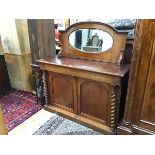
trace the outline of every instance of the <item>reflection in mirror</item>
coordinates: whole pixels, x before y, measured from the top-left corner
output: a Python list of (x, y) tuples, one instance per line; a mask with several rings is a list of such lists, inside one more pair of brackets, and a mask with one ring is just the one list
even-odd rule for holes
[(87, 52), (104, 52), (111, 48), (113, 44), (113, 40), (112, 36), (108, 33), (102, 30), (94, 29), (79, 29), (77, 30), (72, 32), (69, 37), (69, 42), (71, 46), (80, 50), (80, 51)]

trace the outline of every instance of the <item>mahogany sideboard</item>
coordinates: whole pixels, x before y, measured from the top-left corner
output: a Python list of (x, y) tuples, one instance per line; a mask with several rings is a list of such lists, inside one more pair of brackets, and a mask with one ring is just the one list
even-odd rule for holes
[[(127, 78), (129, 70), (129, 65), (121, 64), (122, 56), (122, 50), (125, 46), (126, 34), (117, 32), (115, 29), (105, 24), (92, 22), (83, 22), (72, 25), (64, 31), (61, 37), (62, 45), (61, 53), (58, 57), (43, 59), (38, 60), (40, 68), (43, 72), (43, 80), (45, 100), (45, 107), (47, 110), (56, 112), (64, 116), (86, 125), (99, 131), (103, 132), (107, 134), (116, 134), (116, 130), (118, 123), (119, 116), (119, 112), (121, 101), (122, 88)], [(111, 47), (107, 49), (107, 51), (96, 52), (88, 51), (86, 52), (74, 47), (69, 41), (69, 38), (71, 34), (79, 30), (84, 29), (82, 33), (86, 33), (89, 28), (92, 34), (94, 30), (98, 29), (106, 32), (112, 36), (113, 40)], [(103, 38), (103, 46), (105, 42)]]

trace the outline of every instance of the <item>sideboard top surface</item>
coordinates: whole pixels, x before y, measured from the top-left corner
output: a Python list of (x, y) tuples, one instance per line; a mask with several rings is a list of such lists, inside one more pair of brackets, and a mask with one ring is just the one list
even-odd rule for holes
[(95, 61), (91, 60), (87, 60), (74, 58), (60, 57), (62, 58), (53, 57), (55, 58), (50, 58), (37, 60), (39, 63), (55, 65), (56, 66), (61, 66), (76, 69), (88, 71), (104, 74), (112, 75), (122, 77), (129, 71), (129, 65), (120, 65), (120, 66), (116, 64), (112, 63), (104, 62)]

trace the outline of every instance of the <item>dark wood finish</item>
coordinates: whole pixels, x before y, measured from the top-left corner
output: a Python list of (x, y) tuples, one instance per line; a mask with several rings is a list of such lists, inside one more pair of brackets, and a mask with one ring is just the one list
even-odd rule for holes
[(79, 92), (79, 100), (78, 98), (79, 104), (79, 108), (78, 110), (79, 114), (87, 117), (88, 116), (94, 117), (95, 120), (95, 117), (98, 121), (98, 119), (102, 121), (106, 124), (108, 121), (108, 117), (107, 119), (108, 113), (107, 108), (108, 110), (108, 105), (110, 98), (110, 90), (111, 90), (109, 85), (105, 83), (98, 82), (90, 80), (87, 80), (79, 79), (78, 88), (81, 89), (77, 92)]
[(31, 64), (32, 72), (32, 81), (33, 79), (32, 85), (33, 83), (33, 89), (34, 87), (36, 91), (37, 88), (36, 80), (37, 76), (36, 78), (36, 72), (39, 73), (40, 72), (40, 68), (39, 65)]
[(36, 60), (39, 59), (43, 58), (52, 57), (56, 55), (55, 46), (54, 24), (54, 20), (52, 19), (28, 19), (28, 28), (29, 34), (30, 46), (31, 54), (32, 64), (37, 64)]
[[(43, 75), (36, 60), (38, 59), (50, 57), (54, 57), (56, 54), (55, 48), (55, 44), (54, 25), (54, 20), (52, 19), (29, 19), (27, 20), (28, 24), (29, 38), (30, 44), (31, 56), (31, 60), (32, 64), (31, 65), (32, 69), (33, 83), (33, 89), (36, 91), (37, 99), (41, 101), (42, 104), (47, 103), (47, 93), (45, 89), (45, 92), (43, 92), (44, 96), (43, 97), (41, 92), (41, 96), (38, 97), (37, 86), (38, 88), (38, 79), (40, 84), (40, 86), (42, 87), (42, 85), (46, 85), (44, 75), (47, 73), (43, 73)], [(43, 81), (41, 82), (39, 79), (43, 79)], [(41, 90), (39, 91), (42, 91), (42, 89)], [(43, 84), (42, 83), (43, 82)]]
[(75, 97), (76, 99), (76, 82), (74, 77), (70, 76), (64, 76), (63, 74), (53, 73), (52, 74), (50, 71), (49, 76), (50, 93), (51, 103), (54, 107), (55, 106), (66, 109), (66, 110), (75, 111), (73, 112), (77, 113), (76, 103), (74, 102), (76, 102)]
[[(72, 25), (66, 29), (67, 30), (61, 32), (61, 37), (62, 47), (61, 56), (76, 58), (81, 58), (85, 59), (101, 61), (117, 63), (119, 59), (121, 52), (122, 49), (125, 49), (126, 35), (128, 34), (125, 32), (118, 32), (117, 30), (110, 26), (106, 24), (97, 22), (80, 22), (82, 23), (77, 23)], [(72, 47), (69, 43), (69, 41), (68, 39), (70, 34), (74, 31), (82, 28), (82, 29), (86, 28), (97, 29), (102, 30), (107, 32), (112, 36), (113, 40), (113, 47), (108, 50), (104, 52), (101, 52), (93, 54), (94, 53), (81, 52), (77, 49)]]
[(54, 57), (56, 55), (55, 42), (54, 20), (52, 19), (40, 19), (38, 20), (37, 21), (38, 37), (39, 48), (40, 58), (46, 58), (50, 56), (50, 57)]
[(28, 26), (29, 38), (31, 53), (31, 58), (32, 64), (36, 64), (37, 63), (36, 60), (39, 59), (40, 59), (39, 51), (38, 38), (37, 25), (37, 21), (33, 19), (29, 19), (27, 20), (28, 22)]
[[(122, 65), (118, 66), (118, 65), (112, 63), (100, 62), (88, 60), (79, 59), (63, 57), (62, 58), (52, 57), (54, 58), (50, 58), (37, 60), (38, 62), (46, 64), (46, 67), (53, 65), (53, 67), (61, 67), (61, 66), (68, 69), (71, 68), (81, 71), (81, 70), (86, 71), (93, 72), (101, 74), (106, 74), (107, 76), (109, 75), (117, 77), (123, 77), (129, 69), (129, 65)], [(53, 71), (53, 68), (52, 69)]]
[(32, 70), (32, 75), (33, 79), (32, 77), (33, 82), (32, 85), (33, 83), (33, 88), (35, 88), (37, 100), (37, 103), (41, 102), (39, 103), (43, 104), (45, 103), (45, 98), (43, 94), (43, 84), (42, 75), (42, 71), (40, 69), (39, 65), (33, 64), (31, 64)]
[[(61, 114), (77, 121), (84, 123), (107, 133), (111, 134), (115, 134), (118, 123), (121, 95), (121, 91), (123, 82), (124, 82), (129, 71), (129, 65), (124, 65), (122, 64), (118, 65), (114, 63), (106, 62), (102, 62), (105, 60), (102, 56), (100, 59), (102, 61), (96, 61), (94, 60), (74, 58), (70, 55), (63, 55), (63, 57), (57, 58), (58, 57), (52, 58), (42, 59), (38, 60), (41, 70), (43, 70), (43, 78), (45, 97), (46, 104), (45, 107), (47, 109)], [(102, 24), (92, 23), (93, 27), (101, 28), (102, 26), (108, 31), (111, 27)], [(62, 40), (62, 44), (63, 42), (62, 48), (65, 48), (69, 46), (66, 38)], [(68, 28), (64, 35), (68, 35), (70, 30), (74, 30), (77, 25), (75, 25)], [(69, 47), (65, 53), (71, 53), (75, 56)], [(86, 23), (80, 23), (77, 28), (85, 26)], [(120, 39), (114, 41), (115, 43), (118, 42), (118, 46)], [(89, 26), (92, 28), (91, 24), (87, 24), (87, 28)], [(112, 57), (116, 60), (115, 53)], [(124, 37), (120, 37), (124, 41)], [(113, 33), (116, 31), (112, 29)], [(123, 45), (122, 42), (119, 44)]]
[(125, 48), (124, 55), (123, 63), (126, 64), (131, 64), (132, 54), (133, 47), (134, 39), (127, 39)]
[(154, 106), (155, 100), (155, 20), (138, 20), (136, 28), (135, 43), (134, 41), (133, 55), (130, 74), (129, 81), (129, 85), (127, 95), (125, 110), (124, 117), (122, 121), (117, 130), (117, 134), (155, 134), (155, 104)]
[(11, 86), (9, 77), (6, 64), (5, 60), (5, 56), (4, 55), (0, 55), (0, 96), (1, 96), (7, 93), (11, 90)]
[[(128, 73), (129, 69), (128, 65), (117, 66), (116, 64), (102, 62), (98, 62), (89, 60), (85, 60), (66, 58), (50, 58), (46, 60), (39, 60), (40, 68), (46, 73), (44, 79), (47, 79), (44, 86), (44, 90), (47, 102), (48, 107), (56, 112), (60, 112), (64, 110), (69, 111), (77, 115), (73, 117), (70, 113), (66, 113), (73, 118), (77, 118), (86, 123), (90, 123), (88, 120), (101, 124), (101, 129), (105, 130), (110, 133), (114, 133), (118, 122), (120, 95), (122, 84), (124, 80), (123, 76)], [(60, 111), (57, 109), (62, 109)], [(69, 104), (69, 106), (65, 104)]]

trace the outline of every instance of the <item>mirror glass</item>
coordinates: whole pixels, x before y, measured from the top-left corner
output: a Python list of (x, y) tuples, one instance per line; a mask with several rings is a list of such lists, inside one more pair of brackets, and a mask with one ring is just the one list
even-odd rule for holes
[(71, 46), (77, 49), (78, 49), (83, 52), (91, 52), (89, 53), (96, 52), (104, 52), (111, 48), (113, 44), (113, 39), (111, 35), (105, 31), (96, 29), (79, 29), (77, 30), (72, 32), (69, 36), (69, 42)]

